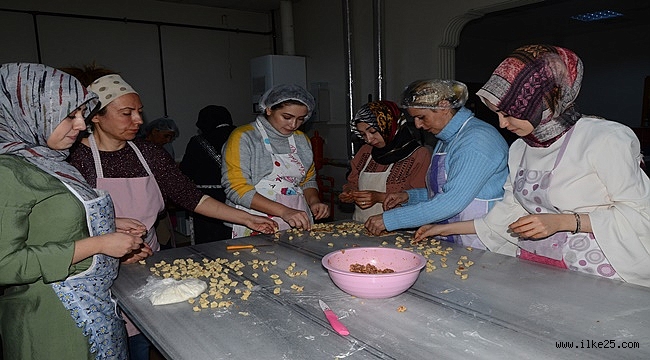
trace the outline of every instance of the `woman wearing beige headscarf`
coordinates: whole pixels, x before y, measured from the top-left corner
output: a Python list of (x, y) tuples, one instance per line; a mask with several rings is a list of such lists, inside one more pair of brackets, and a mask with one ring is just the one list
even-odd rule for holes
[[(139, 95), (120, 75), (110, 74), (101, 77), (90, 84), (88, 88), (99, 95), (101, 109), (90, 119), (92, 133), (81, 141), (71, 154), (69, 160), (91, 185), (108, 191), (113, 199), (117, 216), (139, 219), (149, 230), (145, 239), (146, 245), (138, 252), (130, 255), (124, 262), (134, 262), (147, 257), (160, 248), (154, 227), (159, 216), (164, 207), (164, 199), (169, 199), (182, 208), (210, 217), (236, 223), (243, 223), (247, 226), (264, 233), (273, 233), (276, 225), (273, 221), (265, 217), (255, 216), (227, 205), (200, 192), (192, 181), (183, 174), (169, 154), (161, 147), (143, 139), (134, 139), (143, 122), (142, 115), (143, 107)], [(138, 333), (137, 329), (129, 324), (128, 328), (131, 341)], [(148, 348), (142, 347), (142, 356), (137, 359), (148, 357)]]

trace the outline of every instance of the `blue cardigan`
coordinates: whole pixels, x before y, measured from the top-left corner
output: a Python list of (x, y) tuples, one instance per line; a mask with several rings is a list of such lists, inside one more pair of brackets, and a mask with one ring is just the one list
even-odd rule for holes
[[(436, 137), (438, 141), (435, 153), (443, 144), (447, 153), (445, 164), (447, 172), (447, 182), (443, 187), (443, 192), (428, 200), (427, 188), (408, 190), (409, 202), (401, 207), (384, 212), (383, 219), (386, 229), (390, 231), (398, 229), (412, 228), (445, 220), (461, 212), (476, 198), (487, 200), (502, 198), (504, 192), (503, 187), (508, 175), (507, 159), (508, 155), (508, 145), (495, 127), (475, 117), (469, 109), (462, 107)], [(460, 135), (456, 136), (462, 128)], [(470, 118), (464, 126), (465, 121)]]

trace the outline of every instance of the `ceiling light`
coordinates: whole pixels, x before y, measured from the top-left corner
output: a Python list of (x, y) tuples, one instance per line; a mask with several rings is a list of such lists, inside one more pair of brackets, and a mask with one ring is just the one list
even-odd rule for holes
[(604, 10), (576, 15), (571, 17), (573, 19), (587, 22), (600, 20), (618, 17), (623, 16), (623, 14), (613, 11), (609, 10)]

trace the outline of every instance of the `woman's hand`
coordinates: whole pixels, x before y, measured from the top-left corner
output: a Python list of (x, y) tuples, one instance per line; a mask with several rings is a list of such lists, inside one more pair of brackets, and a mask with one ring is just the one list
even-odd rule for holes
[(244, 225), (249, 228), (254, 230), (265, 234), (269, 234), (273, 233), (277, 231), (278, 227), (277, 223), (271, 219), (267, 217), (252, 215), (250, 215), (249, 219), (247, 219)]
[(385, 223), (384, 225), (383, 219), (383, 215), (381, 214), (377, 214), (379, 215), (374, 215), (368, 218), (364, 225), (367, 230), (374, 235), (379, 235), (384, 231), (386, 230)]
[(316, 220), (329, 217), (330, 211), (330, 209), (328, 205), (324, 203), (320, 202), (313, 204), (310, 205), (310, 209), (313, 215)]
[[(574, 214), (538, 214), (536, 215), (527, 215), (520, 218), (509, 226), (510, 230), (521, 238), (524, 239), (541, 239), (552, 235), (559, 231), (574, 231), (576, 227), (576, 222)], [(585, 213), (580, 215), (584, 217)], [(585, 226), (582, 230), (586, 230)]]
[(137, 262), (145, 259), (153, 254), (153, 252), (149, 245), (144, 242), (139, 249), (135, 250), (121, 258), (121, 264), (129, 264)]
[(115, 218), (116, 227), (116, 231), (119, 232), (133, 235), (137, 236), (142, 237), (146, 235), (148, 230), (144, 224), (139, 221), (135, 219), (127, 218)]
[(343, 184), (342, 190), (343, 190), (341, 194), (339, 194), (339, 199), (341, 202), (348, 203), (352, 203), (355, 201), (353, 193), (358, 190), (355, 186), (353, 186), (348, 183), (347, 182), (344, 186)]
[(142, 247), (143, 242), (142, 237), (119, 232), (115, 232), (90, 238), (100, 243), (100, 251), (98, 252), (112, 257), (119, 258), (138, 250)]
[(402, 204), (407, 202), (409, 198), (409, 196), (407, 192), (403, 191), (404, 192), (393, 193), (386, 195), (386, 197), (383, 202), (383, 207), (384, 211), (386, 211), (396, 207)]
[(362, 209), (366, 209), (371, 207), (377, 203), (382, 203), (386, 197), (386, 193), (376, 191), (368, 190), (361, 191), (355, 191), (351, 193), (354, 197), (354, 203)]
[(280, 217), (286, 222), (293, 228), (297, 228), (303, 230), (311, 230), (311, 222), (308, 214), (304, 211), (298, 210), (291, 208), (285, 206), (285, 210), (283, 212)]
[(354, 192), (350, 191), (345, 191), (339, 194), (339, 200), (344, 203), (353, 203), (355, 200), (354, 196), (351, 194)]
[(425, 240), (430, 237), (435, 237), (433, 236), (441, 235), (442, 231), (442, 225), (434, 224), (428, 224), (422, 226), (418, 228), (414, 235), (414, 242), (416, 243)]

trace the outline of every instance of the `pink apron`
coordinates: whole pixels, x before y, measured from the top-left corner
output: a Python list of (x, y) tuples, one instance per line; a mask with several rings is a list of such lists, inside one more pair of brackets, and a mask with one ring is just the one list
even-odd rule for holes
[[(519, 240), (519, 247), (518, 256), (523, 259), (542, 263), (610, 278), (616, 279), (620, 278), (603, 253), (596, 241), (593, 233), (584, 233), (558, 232), (549, 237), (539, 240)], [(559, 151), (553, 167), (550, 171), (525, 168), (523, 164), (525, 153), (520, 162), (514, 181), (513, 194), (518, 201), (530, 214), (543, 214), (548, 213), (559, 214), (563, 212), (553, 206), (548, 194), (554, 170), (561, 161), (573, 131), (573, 127), (567, 133)]]
[(147, 235), (145, 239), (146, 243), (150, 246), (153, 251), (160, 251), (160, 245), (157, 240), (156, 233), (154, 226), (159, 213), (164, 210), (164, 202), (160, 190), (151, 170), (139, 149), (130, 141), (126, 142), (133, 149), (149, 176), (145, 177), (129, 178), (104, 178), (99, 151), (95, 141), (94, 136), (90, 136), (89, 141), (94, 161), (97, 178), (96, 183), (97, 188), (105, 190), (109, 192), (114, 202), (116, 217), (137, 219), (145, 225), (148, 229)]
[[(149, 176), (134, 178), (104, 178), (99, 151), (93, 135), (88, 137), (93, 156), (97, 178), (95, 187), (108, 191), (114, 203), (116, 217), (136, 219), (143, 223), (148, 229), (145, 241), (154, 252), (160, 250), (160, 245), (157, 240), (156, 232), (154, 226), (159, 213), (164, 209), (164, 202), (160, 190), (151, 170), (140, 151), (131, 141), (126, 142), (133, 149)], [(124, 314), (127, 331), (129, 337), (139, 334), (140, 332)]]
[[(358, 186), (359, 190), (372, 190), (380, 192), (386, 192), (386, 183), (391, 170), (394, 164), (392, 162), (384, 172), (375, 172), (369, 173), (365, 171), (372, 158), (373, 157), (369, 156), (362, 171), (359, 173)], [(356, 205), (353, 215), (353, 220), (360, 222), (364, 222), (371, 216), (381, 214), (383, 213), (383, 203), (377, 203), (366, 209), (362, 209)]]
[[(294, 135), (291, 135), (288, 139), (290, 147), (290, 153), (286, 154), (275, 154), (272, 149), (268, 135), (259, 120), (256, 120), (256, 127), (261, 134), (266, 148), (271, 155), (271, 160), (274, 165), (271, 173), (258, 182), (255, 186), (257, 193), (269, 199), (277, 202), (294, 209), (305, 211), (309, 216), (313, 224), (313, 218), (310, 209), (304, 197), (302, 189), (299, 185), (306, 175), (307, 170), (301, 161), (298, 155)], [(254, 235), (253, 230), (241, 225), (233, 224), (233, 228), (232, 237), (236, 238)], [(290, 225), (280, 218), (273, 216), (272, 219), (277, 222), (280, 230), (290, 229)], [(255, 215), (268, 216), (268, 215), (258, 211), (237, 205), (236, 207)]]
[[(434, 152), (427, 174), (426, 181), (429, 199), (433, 198), (436, 194), (443, 193), (443, 187), (447, 181), (447, 175), (445, 161), (447, 154), (444, 147), (444, 143), (440, 142)], [(438, 222), (440, 224), (451, 223), (461, 221), (471, 220), (482, 217), (488, 212), (490, 202), (496, 202), (502, 198), (488, 199), (489, 200), (475, 198), (464, 210), (448, 219)], [(437, 238), (444, 240), (479, 249), (486, 249), (485, 245), (482, 243), (476, 234), (464, 234), (462, 235), (438, 236)], [(456, 139), (460, 135), (464, 127), (472, 117), (469, 117), (456, 134)]]

